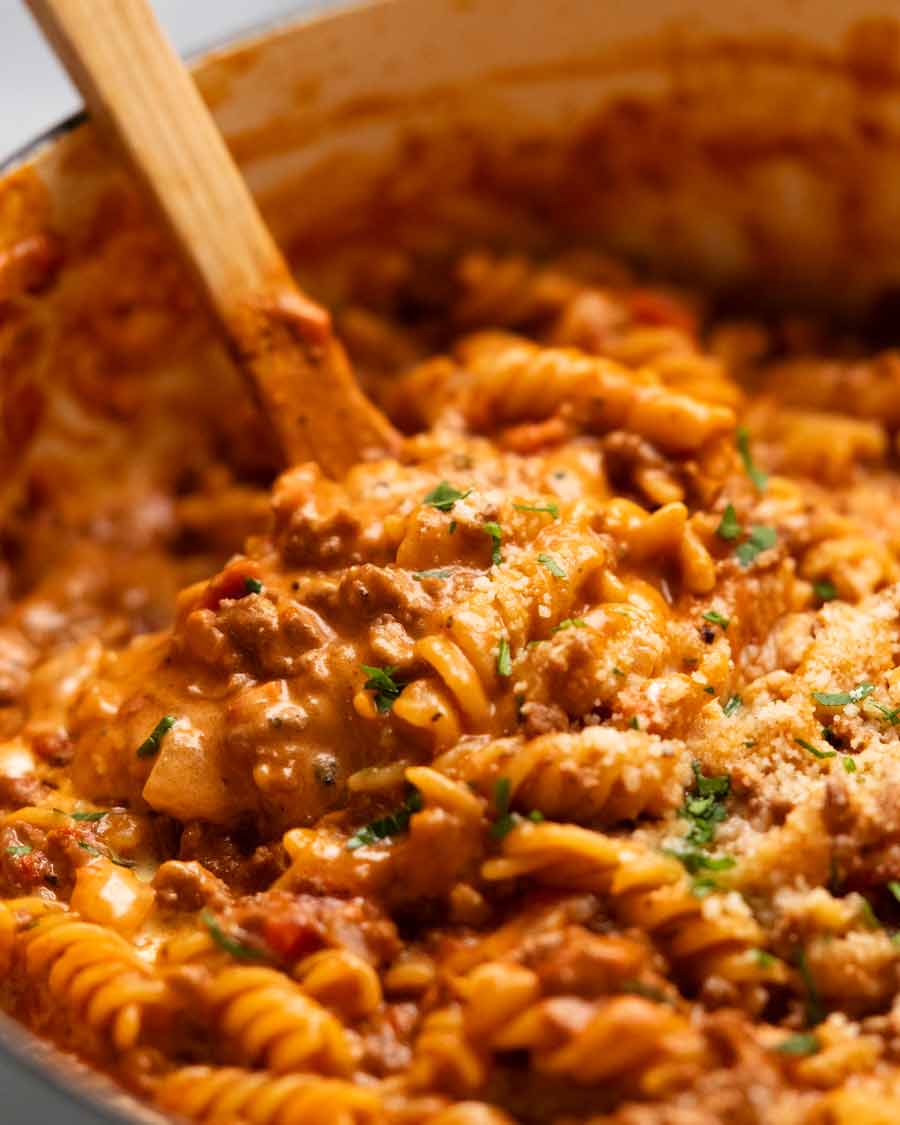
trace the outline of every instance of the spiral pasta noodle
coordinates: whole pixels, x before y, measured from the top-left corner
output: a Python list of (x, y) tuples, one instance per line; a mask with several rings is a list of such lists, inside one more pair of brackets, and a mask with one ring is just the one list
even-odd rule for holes
[(126, 1050), (140, 1041), (148, 1015), (165, 1008), (168, 998), (165, 984), (136, 955), (131, 947), (115, 933), (101, 926), (85, 922), (70, 914), (51, 914), (37, 920), (32, 927), (21, 932), (18, 939), (26, 977), (46, 987), (54, 1002), (62, 1006), (73, 1020), (80, 1022), (118, 1050)]
[(379, 977), (373, 967), (356, 954), (344, 949), (319, 951), (302, 960), (296, 967), (293, 974), (300, 982), (305, 993), (320, 1003), (338, 1012), (344, 1020), (349, 1021), (368, 1015), (377, 1009), (382, 1001), (382, 991)]
[(352, 1070), (353, 1053), (348, 1034), (338, 1020), (281, 973), (262, 967), (235, 967), (223, 971), (212, 980), (207, 991), (207, 1001), (227, 1044), (241, 1061), (262, 1066), (277, 1074), (307, 1069), (335, 1075), (346, 1075)]
[(585, 414), (586, 425), (603, 431), (625, 428), (647, 438), (666, 451), (682, 454), (697, 450), (710, 441), (728, 433), (735, 423), (731, 409), (701, 402), (650, 381), (637, 379), (611, 361), (589, 356), (574, 349), (542, 349), (525, 340), (496, 333), (487, 333), (468, 339), (460, 348), (461, 361), (472, 373), (473, 383), (464, 407), (468, 421), (476, 428), (550, 416), (562, 405)]
[(512, 807), (525, 812), (536, 810), (551, 819), (565, 819), (578, 823), (613, 824), (643, 815), (660, 816), (680, 803), (683, 787), (690, 775), (682, 748), (641, 732), (590, 727), (576, 733), (551, 733), (525, 742), (513, 738), (494, 741), (481, 748), (461, 747), (440, 757), (434, 767), (473, 784), (488, 798), (501, 777), (509, 780)]
[(615, 912), (623, 922), (658, 937), (668, 956), (691, 978), (697, 979), (716, 971), (717, 965), (729, 965), (729, 958), (761, 943), (763, 932), (745, 907), (728, 896), (699, 899), (691, 890), (677, 860), (650, 852), (628, 841), (622, 841), (571, 825), (525, 823), (515, 828), (503, 840), (502, 857), (485, 862), (484, 876), (492, 880), (531, 875), (555, 886), (606, 892), (610, 894)]
[(162, 1080), (156, 1092), (156, 1104), (163, 1110), (202, 1124), (229, 1121), (245, 1122), (249, 1125), (383, 1125), (386, 1121), (377, 1092), (334, 1079), (302, 1074), (279, 1076), (235, 1068), (196, 1066), (176, 1070)]
[[(75, 393), (112, 396), (91, 410), (108, 423), (140, 425), (121, 480), (101, 425), (62, 475), (55, 409), (28, 463), (28, 496), (5, 529), (0, 646), (0, 1007), (174, 1119), (211, 1125), (770, 1125), (892, 1125), (896, 1118), (900, 883), (897, 737), (900, 724), (900, 514), (896, 458), (900, 357), (807, 316), (748, 322), (675, 287), (644, 287), (617, 261), (577, 248), (548, 259), (473, 250), (454, 265), (419, 217), (394, 240), (338, 256), (315, 282), (334, 297), (360, 381), (404, 432), (396, 456), (361, 460), (339, 481), (308, 462), (280, 474), (265, 516), (263, 483), (277, 470), (254, 412), (223, 371), (180, 409), (182, 369), (160, 382), (119, 363), (146, 331), (129, 286), (99, 330), (80, 293), (66, 323), (111, 351), (95, 372), (70, 345), (61, 358)], [(492, 195), (507, 169), (478, 163), (488, 189), (477, 219), (499, 245), (523, 218), (499, 213)], [(44, 297), (35, 291), (0, 329), (0, 348), (33, 349), (19, 317)], [(452, 201), (452, 221), (472, 222), (471, 202)], [(571, 150), (576, 172), (598, 145)], [(50, 287), (66, 308), (73, 286)]]

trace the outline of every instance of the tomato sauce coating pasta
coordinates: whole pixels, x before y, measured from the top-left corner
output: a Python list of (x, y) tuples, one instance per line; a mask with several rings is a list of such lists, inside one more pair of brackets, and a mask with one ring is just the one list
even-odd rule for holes
[(267, 456), (244, 453), (226, 470), (205, 447), (178, 479), (125, 482), (119, 523), (70, 519), (60, 552), (46, 520), (16, 525), (0, 647), (0, 1004), (23, 1024), (109, 1075), (166, 1115), (242, 1125), (507, 1125), (511, 1122), (607, 1125), (841, 1125), (894, 1121), (900, 1080), (900, 670), (900, 484), (896, 464), (900, 362), (811, 318), (754, 321), (717, 314), (697, 294), (639, 281), (624, 264), (585, 250), (549, 262), (479, 250), (439, 264), (397, 251), (379, 286), (354, 257), (338, 322), (367, 388), (406, 435), (398, 459), (361, 463), (339, 482), (302, 463), (269, 482)]

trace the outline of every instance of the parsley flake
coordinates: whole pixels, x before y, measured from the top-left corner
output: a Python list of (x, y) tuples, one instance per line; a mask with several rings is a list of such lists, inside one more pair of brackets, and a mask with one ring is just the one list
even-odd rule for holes
[(779, 1053), (791, 1056), (800, 1057), (808, 1056), (820, 1052), (821, 1044), (818, 1036), (813, 1033), (797, 1033), (782, 1040), (775, 1048)]
[(12, 857), (17, 858), (23, 857), (29, 855), (33, 852), (33, 847), (29, 845), (18, 845), (5, 848), (6, 853)]
[(831, 758), (836, 756), (836, 752), (832, 750), (828, 751), (821, 750), (808, 741), (798, 737), (793, 740), (804, 749), (820, 760)]
[(703, 774), (701, 764), (695, 761), (692, 764), (695, 781), (691, 791), (685, 795), (684, 802), (678, 815), (690, 822), (690, 828), (685, 838), (685, 843), (689, 845), (702, 846), (710, 843), (714, 837), (717, 825), (727, 817), (725, 803), (730, 793), (730, 779), (727, 775), (707, 777)]
[(844, 769), (849, 774), (857, 773), (857, 766), (853, 758), (845, 755), (842, 760)]
[(777, 539), (777, 534), (774, 528), (763, 525), (753, 525), (747, 540), (739, 545), (735, 550), (735, 555), (743, 568), (749, 567), (755, 560), (759, 554), (775, 546)]
[(838, 595), (835, 585), (829, 580), (821, 580), (813, 583), (813, 590), (816, 597), (823, 603), (836, 599)]
[(551, 515), (553, 519), (559, 519), (559, 509), (557, 504), (553, 502), (547, 502), (546, 504), (538, 505), (533, 505), (513, 503), (513, 509), (524, 512), (543, 513)]
[(900, 881), (888, 881), (887, 887), (897, 902), (900, 903)]
[(93, 857), (97, 857), (106, 858), (115, 865), (127, 868), (134, 868), (136, 865), (135, 861), (124, 859), (112, 853), (105, 853), (92, 844), (82, 840), (78, 840), (77, 845)]
[(702, 616), (704, 620), (723, 629), (723, 631), (727, 630), (730, 624), (730, 619), (713, 610), (705, 612)]
[(176, 721), (175, 717), (169, 715), (160, 719), (147, 738), (141, 743), (136, 752), (137, 757), (141, 758), (153, 756), (159, 751), (162, 739), (165, 735), (174, 725)]
[(417, 580), (433, 579), (442, 580), (449, 579), (452, 575), (452, 571), (445, 569), (433, 569), (413, 572), (413, 577)]
[(732, 541), (738, 538), (742, 532), (742, 528), (733, 505), (730, 502), (725, 509), (720, 522), (716, 530), (716, 534), (722, 539), (726, 541)]
[(461, 492), (444, 479), (432, 490), (426, 495), (423, 503), (443, 512), (450, 512), (457, 501), (463, 500), (471, 494), (471, 489)]
[(702, 871), (722, 871), (729, 870), (735, 866), (736, 861), (730, 856), (725, 855), (716, 857), (710, 855), (695, 848), (682, 849), (672, 848), (663, 848), (664, 853), (680, 861), (690, 874), (695, 875)]
[(545, 567), (555, 578), (566, 578), (566, 572), (552, 556), (541, 552), (537, 557), (539, 563)]
[(740, 708), (743, 702), (741, 696), (737, 694), (733, 694), (723, 706), (723, 714), (727, 717), (732, 717)]
[(860, 916), (866, 927), (873, 930), (882, 928), (882, 924), (878, 919), (872, 906), (868, 899), (863, 896), (860, 902)]
[(825, 1017), (825, 1009), (814, 978), (808, 966), (804, 949), (799, 949), (795, 959), (797, 967), (806, 989), (807, 995), (805, 1004), (807, 1024), (814, 1026), (822, 1022)]
[(105, 811), (97, 811), (93, 812), (76, 812), (68, 814), (74, 821), (91, 823), (100, 821), (109, 814)]
[(758, 965), (763, 968), (768, 968), (775, 964), (776, 959), (774, 955), (768, 951), (760, 948), (756, 948), (751, 951)]
[(261, 950), (245, 943), (227, 934), (221, 927), (210, 911), (204, 910), (201, 914), (201, 919), (213, 941), (226, 953), (238, 960), (250, 961), (267, 960), (266, 954)]
[(374, 702), (377, 710), (381, 713), (385, 713), (389, 711), (405, 685), (394, 678), (394, 674), (396, 670), (394, 666), (387, 666), (383, 668), (361, 665), (361, 669), (368, 677), (364, 685), (364, 689), (374, 692)]
[(572, 628), (588, 628), (587, 624), (585, 620), (581, 618), (569, 618), (563, 620), (553, 628), (552, 632), (555, 633)]
[(860, 702), (868, 697), (875, 689), (872, 683), (862, 683), (848, 691), (832, 693), (822, 692), (812, 692), (813, 699), (822, 706), (837, 708)]
[(893, 726), (900, 724), (900, 708), (891, 708), (871, 699), (868, 706), (874, 707), (881, 715), (886, 722)]
[(637, 716), (632, 716), (628, 724), (630, 728), (636, 730), (640, 730), (640, 724)]
[(424, 804), (421, 793), (412, 787), (402, 805), (395, 811), (364, 826), (348, 839), (346, 846), (348, 850), (353, 851), (365, 846), (369, 846), (388, 838), (400, 835), (407, 831), (411, 816), (422, 809)]
[(750, 436), (747, 428), (741, 425), (736, 432), (736, 445), (746, 473), (758, 491), (765, 491), (768, 481), (768, 474), (755, 465), (750, 449)]
[(263, 585), (261, 581), (253, 577), (246, 577), (244, 581), (245, 593), (248, 594), (260, 594), (263, 590)]
[(515, 827), (520, 818), (514, 813), (510, 813), (511, 789), (511, 783), (508, 777), (497, 778), (494, 788), (493, 801), (496, 818), (491, 827), (491, 836), (495, 839), (502, 839)]
[(500, 639), (497, 652), (496, 665), (498, 675), (504, 677), (511, 676), (512, 666), (510, 650), (508, 639), (504, 637)]
[(492, 554), (491, 559), (492, 565), (500, 565), (503, 561), (501, 549), (502, 541), (502, 530), (499, 524), (493, 521), (489, 521), (482, 524), (482, 529), (490, 538), (492, 542)]

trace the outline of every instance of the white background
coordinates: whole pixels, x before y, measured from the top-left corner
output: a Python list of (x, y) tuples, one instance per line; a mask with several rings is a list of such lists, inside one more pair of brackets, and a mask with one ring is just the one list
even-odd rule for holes
[[(22, 0), (0, 0), (0, 160), (79, 107), (81, 101), (44, 42)], [(303, 0), (154, 0), (154, 7), (181, 52), (198, 50), (226, 36), (250, 28), (256, 23), (284, 17), (311, 5)]]

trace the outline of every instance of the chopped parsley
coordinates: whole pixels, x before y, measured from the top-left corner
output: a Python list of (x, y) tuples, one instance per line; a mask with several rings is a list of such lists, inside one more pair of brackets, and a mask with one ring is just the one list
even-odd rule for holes
[(168, 715), (160, 719), (147, 738), (141, 743), (136, 752), (137, 757), (141, 758), (153, 756), (159, 751), (162, 739), (165, 735), (174, 725), (176, 721), (175, 717)]
[(732, 541), (738, 538), (742, 532), (742, 528), (733, 505), (730, 502), (725, 509), (720, 522), (716, 530), (716, 534), (722, 539), (726, 541)]
[(556, 578), (566, 578), (566, 572), (552, 556), (541, 552), (537, 557), (539, 562)]
[(382, 840), (402, 834), (407, 831), (411, 816), (423, 808), (423, 800), (421, 794), (417, 789), (411, 788), (402, 805), (393, 812), (364, 826), (348, 839), (346, 846), (348, 850), (354, 851), (362, 847), (372, 845)]
[(33, 847), (29, 845), (18, 845), (5, 848), (6, 853), (12, 857), (17, 858), (23, 857), (29, 855), (33, 852)]
[(502, 839), (514, 828), (518, 819), (516, 815), (510, 812), (511, 790), (511, 783), (509, 777), (500, 777), (495, 783), (493, 797), (493, 801), (496, 817), (494, 822), (491, 826), (491, 836), (495, 839)]
[(445, 569), (434, 569), (413, 572), (413, 577), (418, 580), (432, 579), (443, 580), (452, 577), (452, 571)]
[(261, 581), (253, 577), (245, 577), (244, 584), (246, 594), (260, 594), (263, 590), (263, 585)]
[(813, 1033), (797, 1033), (782, 1040), (774, 1049), (783, 1054), (798, 1057), (804, 1057), (820, 1052), (821, 1044), (818, 1036)]
[(727, 775), (708, 777), (703, 774), (701, 764), (695, 761), (692, 764), (695, 781), (691, 792), (687, 793), (682, 807), (679, 811), (679, 816), (689, 821), (690, 827), (684, 842), (689, 845), (702, 846), (710, 843), (714, 838), (717, 824), (726, 818), (725, 804), (730, 792), (730, 779)]
[(394, 678), (395, 666), (387, 666), (383, 668), (361, 665), (362, 671), (368, 676), (363, 689), (374, 692), (374, 702), (377, 710), (381, 713), (385, 713), (389, 711), (405, 686)]
[(85, 841), (77, 840), (77, 845), (89, 854), (95, 857), (100, 857), (109, 859), (114, 864), (126, 868), (132, 868), (136, 866), (135, 861), (127, 860), (120, 857), (112, 853), (105, 853), (93, 845)]
[(725, 855), (716, 857), (694, 848), (682, 850), (671, 848), (665, 848), (664, 853), (678, 859), (690, 874), (695, 875), (702, 871), (723, 871), (732, 869), (736, 862), (733, 857)]
[(807, 993), (805, 1004), (806, 1017), (808, 1025), (814, 1026), (822, 1022), (825, 1017), (825, 1009), (815, 981), (809, 969), (804, 950), (800, 949), (796, 955), (796, 964)]
[(891, 708), (871, 699), (868, 706), (874, 707), (881, 715), (886, 722), (893, 726), (900, 724), (900, 708)]
[(620, 992), (637, 995), (657, 1003), (672, 1004), (671, 999), (660, 989), (635, 979), (623, 980), (620, 985)]
[(735, 555), (743, 568), (749, 567), (755, 560), (759, 554), (775, 546), (777, 539), (777, 534), (774, 528), (763, 525), (753, 525), (748, 538), (735, 549)]
[(768, 474), (755, 465), (750, 449), (750, 436), (747, 428), (741, 425), (736, 432), (736, 445), (746, 473), (758, 491), (765, 491), (768, 481)]
[(823, 603), (836, 599), (838, 595), (837, 589), (830, 580), (821, 580), (813, 583), (813, 589), (816, 597)]
[(464, 499), (470, 495), (471, 489), (462, 492), (455, 488), (448, 481), (444, 480), (426, 495), (423, 503), (443, 512), (451, 511), (456, 502)]
[(706, 694), (713, 695), (716, 693), (714, 685), (706, 685), (703, 689)]
[(837, 708), (860, 702), (868, 697), (875, 689), (873, 684), (865, 682), (850, 690), (835, 693), (819, 692), (812, 693), (813, 699), (822, 706)]
[(559, 509), (557, 504), (553, 502), (547, 502), (546, 504), (538, 505), (531, 505), (514, 503), (513, 508), (519, 511), (525, 512), (542, 513), (551, 515), (553, 519), (559, 519)]
[(860, 916), (866, 927), (873, 930), (882, 928), (882, 924), (877, 917), (871, 904), (867, 898), (863, 896), (860, 903)]
[(587, 624), (585, 620), (581, 618), (569, 618), (563, 620), (553, 628), (552, 632), (556, 633), (560, 631), (572, 628), (587, 628)]
[(818, 748), (808, 741), (798, 737), (793, 740), (800, 746), (818, 759), (822, 760), (835, 757), (837, 753), (833, 750), (826, 751)]
[(849, 774), (857, 773), (857, 766), (854, 759), (849, 756), (844, 756), (842, 760), (844, 769)]
[(639, 720), (637, 716), (632, 716), (628, 724), (630, 728), (636, 730), (640, 730), (640, 725)]
[(508, 639), (504, 637), (500, 639), (497, 652), (496, 665), (498, 675), (504, 677), (511, 676), (512, 666), (510, 650)]
[(109, 814), (105, 811), (95, 811), (91, 812), (76, 812), (68, 814), (74, 821), (91, 823), (100, 821)]
[(699, 898), (704, 898), (720, 889), (718, 884), (715, 879), (707, 876), (693, 879), (690, 888), (692, 894)]
[(534, 823), (541, 823), (546, 819), (543, 813), (540, 810), (534, 809), (528, 813), (528, 819)]
[(483, 523), (482, 528), (485, 534), (489, 536), (492, 542), (492, 554), (491, 559), (492, 565), (499, 565), (503, 562), (501, 549), (502, 541), (502, 530), (499, 524), (493, 521)]
[(741, 696), (737, 694), (733, 694), (726, 702), (723, 706), (723, 714), (727, 717), (732, 717), (740, 708), (743, 702)]
[(248, 961), (266, 960), (266, 954), (261, 950), (245, 943), (225, 933), (210, 911), (204, 910), (201, 914), (201, 919), (213, 941), (225, 952), (236, 959)]
[(900, 903), (900, 881), (889, 881), (887, 885), (890, 892), (897, 902)]
[(730, 619), (713, 610), (705, 612), (702, 616), (704, 620), (723, 629), (723, 631), (727, 630), (730, 624)]
[(775, 956), (768, 951), (760, 948), (754, 948), (752, 953), (758, 965), (763, 968), (768, 968), (775, 964), (776, 960)]

